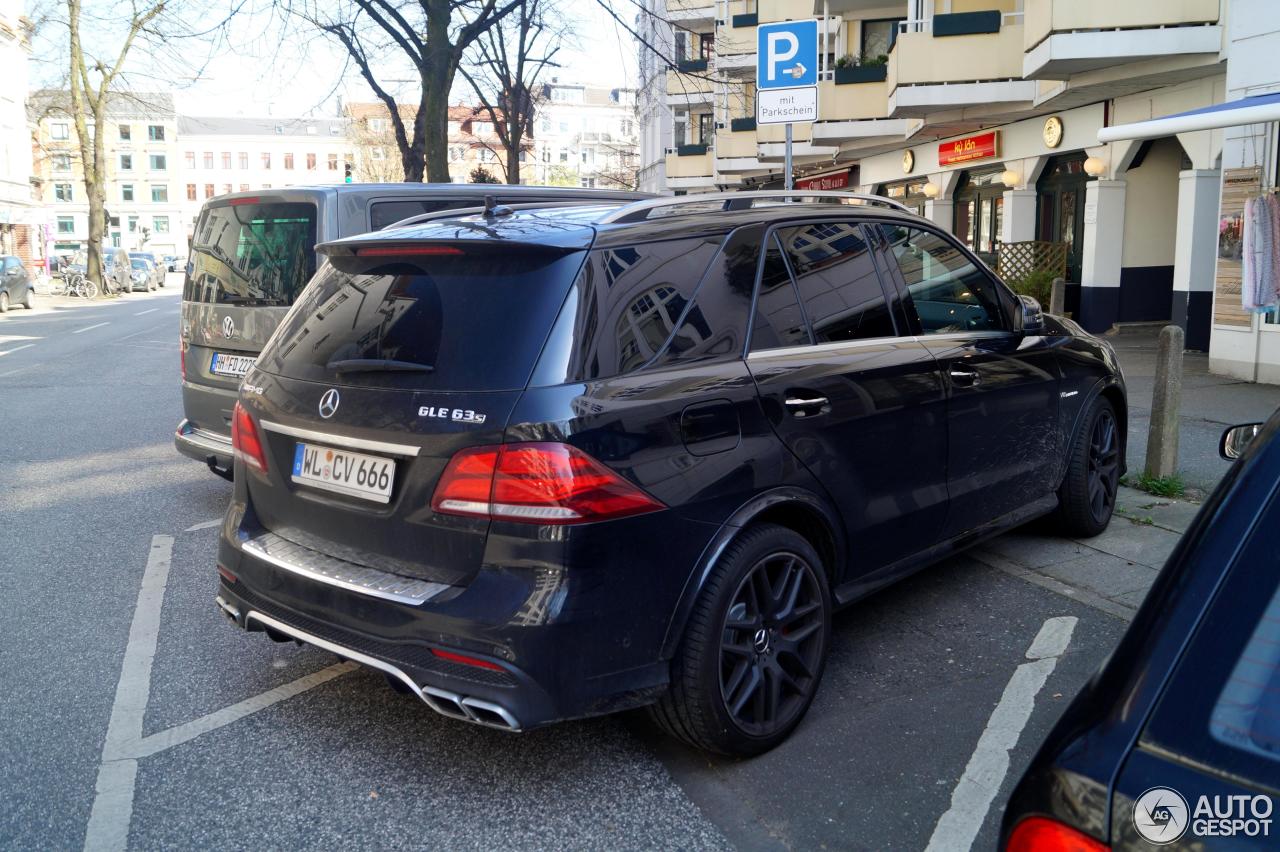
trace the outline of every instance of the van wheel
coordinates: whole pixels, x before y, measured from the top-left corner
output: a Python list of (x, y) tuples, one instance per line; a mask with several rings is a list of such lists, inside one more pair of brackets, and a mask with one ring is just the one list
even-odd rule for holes
[(1119, 476), (1121, 437), (1113, 406), (1106, 398), (1098, 397), (1092, 403), (1071, 443), (1068, 468), (1059, 492), (1059, 506), (1056, 517), (1057, 526), (1064, 535), (1075, 537), (1090, 537), (1098, 535), (1107, 528), (1115, 507)]
[(33, 310), (35, 306), (34, 297), (34, 285), (28, 287), (22, 303), (26, 310)]
[(9, 307), (9, 298), (8, 293), (4, 291), (0, 291), (0, 314), (7, 312)]
[(653, 719), (668, 733), (700, 749), (732, 756), (750, 756), (768, 751), (785, 740), (806, 714), (821, 680), (830, 641), (832, 603), (819, 556), (807, 540), (792, 530), (769, 523), (748, 530), (726, 549), (694, 607), (685, 636), (673, 660), (669, 693), (649, 709)]

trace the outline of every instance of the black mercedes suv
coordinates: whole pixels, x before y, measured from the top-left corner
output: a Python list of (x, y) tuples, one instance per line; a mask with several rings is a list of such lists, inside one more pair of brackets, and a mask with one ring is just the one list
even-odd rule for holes
[(661, 727), (697, 747), (729, 754), (757, 754), (781, 742), (804, 716), (822, 677), (835, 610), (941, 558), (1033, 518), (1050, 514), (1071, 535), (1095, 535), (1108, 525), (1123, 461), (1127, 397), (1111, 346), (1012, 292), (952, 236), (884, 198), (808, 193), (745, 193), (542, 210), (500, 209), (330, 242), (319, 247), (326, 259), (246, 377), (233, 414), (234, 494), (222, 528), (217, 605), (242, 628), (313, 644), (387, 673), (390, 682), (451, 717), (511, 730), (647, 704)]

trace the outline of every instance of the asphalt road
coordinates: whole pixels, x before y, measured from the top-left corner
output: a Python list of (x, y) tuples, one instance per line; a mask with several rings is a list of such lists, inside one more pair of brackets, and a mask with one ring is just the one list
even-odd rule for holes
[[(334, 668), (337, 658), (315, 649), (278, 644), (231, 629), (213, 605), (215, 528), (230, 487), (172, 449), (171, 434), (181, 414), (177, 353), (178, 294), (173, 275), (168, 289), (103, 305), (81, 305), (0, 316), (0, 600), (6, 604), (0, 630), (0, 848), (201, 848), (922, 849), (933, 839), (992, 849), (1004, 799), (1043, 735), (1119, 638), (1125, 621), (966, 557), (943, 563), (839, 615), (824, 684), (809, 717), (790, 742), (751, 762), (710, 758), (668, 743), (639, 712), (512, 735), (447, 720), (389, 689), (375, 672)], [(1068, 643), (1042, 689), (1030, 696), (1029, 717), (988, 811), (977, 814), (973, 832), (937, 829), (968, 766), (1001, 766), (981, 741), (988, 720), (1047, 619), (1076, 618)]]

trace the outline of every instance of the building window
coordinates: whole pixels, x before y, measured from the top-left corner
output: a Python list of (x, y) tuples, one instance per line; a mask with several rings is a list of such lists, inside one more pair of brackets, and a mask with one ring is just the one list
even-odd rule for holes
[(165, 128), (161, 125), (148, 125), (148, 141), (165, 141)]
[(197, 200), (197, 185), (188, 183), (186, 186), (186, 196), (188, 200), (193, 201)]
[(67, 172), (71, 170), (71, 158), (69, 154), (54, 154), (52, 158), (53, 166), (53, 170), (60, 172)]
[(169, 216), (155, 216), (153, 219), (153, 231), (156, 233), (169, 233)]
[(121, 184), (121, 201), (130, 202), (134, 201), (134, 188), (132, 184)]
[(122, 124), (118, 126), (119, 137), (120, 141), (131, 141), (131, 125), (126, 124)]
[(232, 184), (227, 183), (223, 185), (223, 194), (230, 194), (233, 190)]
[(263, 169), (271, 169), (271, 153), (265, 152), (260, 155)]
[(559, 159), (560, 163), (568, 163), (569, 157), (569, 152), (562, 148), (559, 152)]
[(247, 170), (249, 167), (249, 156), (247, 152), (240, 152), (238, 156), (238, 165), (241, 170)]
[(316, 170), (317, 166), (317, 155), (314, 153), (306, 153), (306, 166), (308, 170)]
[(68, 124), (61, 122), (55, 122), (50, 125), (50, 135), (53, 140), (64, 140), (68, 139)]
[(482, 148), (480, 151), (480, 160), (484, 163), (491, 163), (496, 161), (496, 155), (490, 148)]
[(184, 161), (186, 169), (195, 169), (196, 165), (196, 156), (194, 151), (187, 151), (184, 155)]
[(382, 147), (373, 147), (370, 152), (370, 156), (372, 160), (380, 161), (385, 159), (385, 153)]
[(202, 159), (204, 169), (214, 169), (214, 157), (213, 152), (204, 152)]
[(68, 183), (58, 183), (54, 185), (55, 195), (55, 200), (63, 202), (69, 202), (73, 200), (72, 188), (72, 184)]
[(131, 215), (127, 217), (127, 229), (129, 233), (136, 233), (138, 228), (139, 217), (135, 215)]
[(380, 133), (385, 131), (387, 127), (387, 119), (379, 118), (370, 118), (368, 121), (369, 130), (374, 133)]
[(153, 185), (151, 188), (151, 198), (152, 202), (161, 203), (168, 203), (168, 189), (167, 185)]
[(327, 166), (329, 171), (336, 171), (338, 168), (338, 156), (335, 152), (327, 155)]
[(74, 233), (75, 227), (74, 217), (66, 216), (58, 216), (56, 222), (58, 234), (70, 234)]
[(243, 192), (249, 190), (249, 184), (245, 183), (241, 183), (239, 186), (239, 191)]
[(165, 171), (167, 168), (167, 164), (166, 155), (160, 154), (151, 154), (149, 157), (151, 171)]
[(898, 25), (902, 19), (882, 19), (861, 21), (860, 55), (863, 60), (873, 60), (880, 56), (887, 56), (895, 46), (898, 29)]
[(232, 167), (232, 156), (230, 152), (223, 152), (221, 156), (222, 168), (229, 171)]
[(120, 168), (123, 171), (131, 171), (133, 168), (133, 159), (131, 154), (121, 154), (119, 158)]
[(204, 194), (205, 198), (212, 198), (215, 193), (215, 189), (213, 184), (204, 184)]
[(330, 125), (329, 130), (331, 136), (336, 136), (340, 134), (340, 127), (337, 125)]
[(292, 170), (294, 167), (294, 155), (291, 153), (285, 153), (284, 156), (284, 169), (288, 170)]

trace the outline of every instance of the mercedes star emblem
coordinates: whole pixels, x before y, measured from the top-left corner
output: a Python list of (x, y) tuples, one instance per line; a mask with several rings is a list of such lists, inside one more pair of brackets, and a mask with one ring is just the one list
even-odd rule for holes
[(325, 419), (332, 417), (338, 409), (340, 400), (338, 391), (335, 389), (328, 389), (321, 398), (318, 408), (320, 416)]

